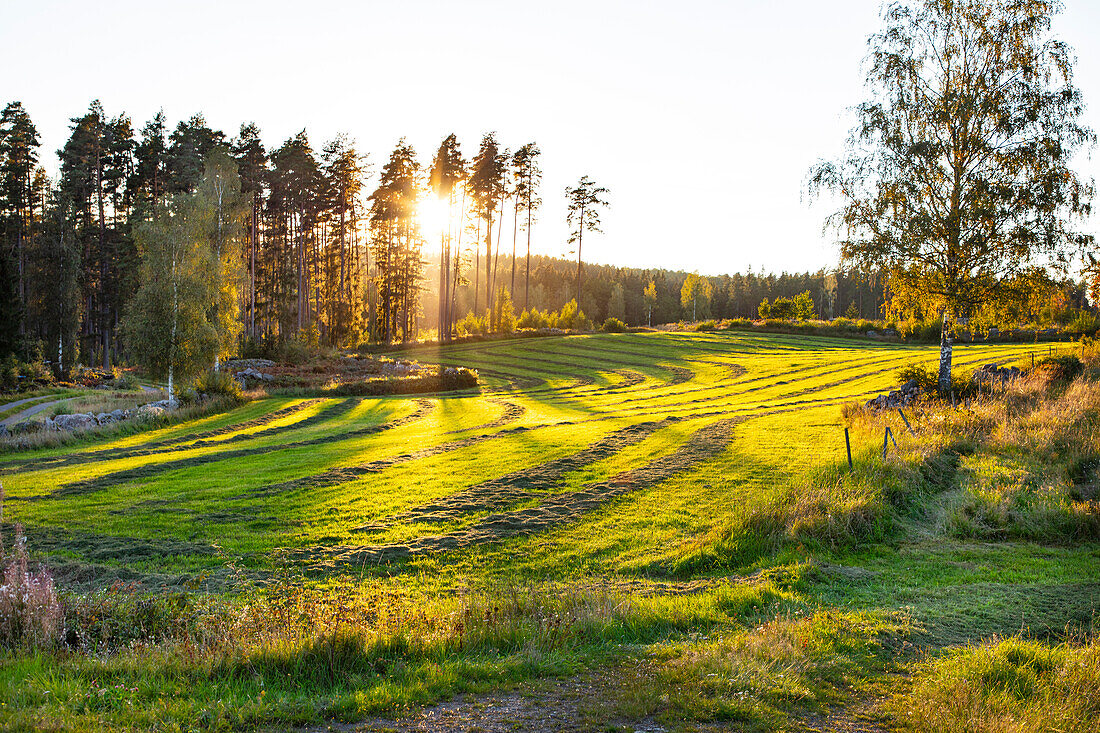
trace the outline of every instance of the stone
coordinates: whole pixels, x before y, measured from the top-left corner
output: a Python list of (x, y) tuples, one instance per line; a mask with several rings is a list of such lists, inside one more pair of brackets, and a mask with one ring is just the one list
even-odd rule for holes
[(234, 376), (240, 383), (247, 380), (253, 380), (263, 382), (271, 382), (274, 378), (272, 375), (261, 372), (252, 367), (248, 367), (248, 368), (235, 373)]
[(121, 409), (114, 409), (110, 414), (112, 420), (116, 421), (120, 421), (126, 419), (129, 415), (128, 411), (125, 411)]
[(56, 416), (53, 420), (54, 425), (53, 429), (63, 431), (71, 431), (88, 429), (98, 424), (95, 417), (89, 413), (79, 413), (75, 414), (65, 414)]
[(137, 408), (134, 413), (135, 417), (148, 419), (162, 415), (166, 412), (166, 408), (158, 403), (148, 403)]

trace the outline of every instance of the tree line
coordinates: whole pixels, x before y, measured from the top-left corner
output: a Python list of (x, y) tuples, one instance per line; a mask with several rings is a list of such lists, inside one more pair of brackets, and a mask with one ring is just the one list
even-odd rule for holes
[[(235, 302), (217, 317), (236, 317), (244, 347), (301, 337), (334, 345), (414, 339), (424, 317), (425, 267), (434, 262), (438, 281), (435, 323), (448, 338), (462, 306), (476, 311), (492, 307), (501, 287), (518, 294), (522, 277), (523, 303), (528, 303), (531, 237), (541, 203), (540, 148), (532, 141), (509, 152), (492, 132), (483, 135), (475, 154), (466, 160), (455, 135), (445, 137), (428, 165), (423, 165), (411, 145), (402, 138), (380, 168), (373, 192), (366, 189), (371, 166), (352, 140), (342, 134), (316, 150), (305, 130), (268, 150), (255, 123), (243, 124), (234, 138), (209, 126), (201, 114), (171, 126), (161, 112), (137, 130), (126, 114), (109, 115), (97, 100), (83, 115), (70, 119), (70, 135), (58, 152), (58, 177), (50, 177), (42, 164), (38, 130), (20, 102), (8, 103), (0, 118), (0, 352), (33, 351), (32, 344), (44, 345), (46, 358), (63, 369), (75, 363), (112, 365), (127, 347), (126, 312), (146, 279), (164, 274), (148, 267), (146, 245), (164, 234), (147, 228), (162, 215), (187, 217), (183, 197), (197, 195), (213, 165), (234, 202), (222, 201), (226, 219), (216, 244), (235, 258), (227, 270), (240, 276), (225, 280)], [(565, 192), (578, 248), (577, 287), (580, 283), (580, 237), (599, 228), (598, 211), (606, 191), (586, 176)], [(521, 272), (516, 272), (520, 251), (528, 253)], [(501, 241), (508, 219), (511, 243)], [(501, 269), (502, 253), (510, 264), (510, 273)], [(178, 227), (172, 236), (195, 236)]]

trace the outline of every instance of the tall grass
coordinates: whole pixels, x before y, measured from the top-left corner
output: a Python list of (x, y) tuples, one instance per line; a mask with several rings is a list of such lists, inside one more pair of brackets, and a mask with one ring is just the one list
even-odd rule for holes
[(1082, 644), (1067, 643), (1056, 645), (1018, 638), (1010, 638), (957, 650), (917, 668), (910, 693), (894, 701), (892, 707), (899, 722), (909, 730), (939, 733), (1092, 733), (1100, 729), (1100, 642), (1095, 638)]
[(888, 540), (915, 522), (949, 536), (988, 539), (1025, 539), (1061, 544), (1100, 539), (1100, 381), (1092, 369), (1069, 381), (1060, 365), (1041, 368), (991, 394), (975, 396), (958, 405), (933, 401), (921, 403), (910, 410), (911, 436), (894, 411), (875, 411), (858, 404), (845, 406), (843, 416), (856, 438), (881, 440), (886, 427), (891, 426), (899, 446), (890, 445), (885, 459), (878, 448), (856, 455), (852, 469), (843, 464), (823, 467), (742, 505), (726, 521), (684, 547), (671, 568), (679, 574), (709, 568), (741, 568), (786, 546), (851, 548), (867, 542)]

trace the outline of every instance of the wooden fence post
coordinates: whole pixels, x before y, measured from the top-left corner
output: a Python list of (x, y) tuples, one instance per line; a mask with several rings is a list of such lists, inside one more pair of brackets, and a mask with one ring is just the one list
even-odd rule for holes
[(846, 446), (847, 457), (848, 463), (850, 470), (853, 468), (853, 464), (850, 444), (849, 429), (846, 427), (844, 431)]
[(899, 407), (898, 409), (899, 414), (910, 434), (916, 436), (912, 428), (903, 411)]

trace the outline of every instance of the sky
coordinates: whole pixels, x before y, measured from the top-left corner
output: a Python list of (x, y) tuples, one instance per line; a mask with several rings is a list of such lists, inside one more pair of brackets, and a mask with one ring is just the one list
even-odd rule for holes
[[(375, 173), (401, 136), (413, 144), (425, 165), (443, 138), (454, 131), (469, 157), (487, 130), (512, 150), (533, 139), (542, 150), (544, 207), (533, 235), (534, 252), (567, 255), (564, 188), (586, 174), (611, 191), (601, 233), (585, 238), (584, 260), (633, 267), (664, 267), (714, 275), (732, 271), (805, 271), (837, 264), (836, 235), (821, 229), (834, 204), (807, 199), (806, 173), (815, 160), (839, 155), (852, 122), (850, 109), (864, 98), (862, 67), (867, 37), (880, 27), (878, 0), (794, 1), (725, 0), (497, 2), (488, 0), (280, 1), (191, 0), (187, 2), (0, 0), (0, 103), (21, 100), (41, 133), (43, 164), (56, 173), (56, 154), (68, 135), (68, 123), (98, 97), (110, 117), (125, 111), (137, 130), (161, 108), (173, 123), (201, 111), (209, 124), (233, 136), (243, 122), (256, 121), (269, 148), (306, 128), (316, 151), (338, 133), (348, 133), (368, 153)], [(1077, 51), (1076, 82), (1091, 106), (1083, 121), (1100, 128), (1100, 1), (1067, 0), (1053, 30)], [(1100, 179), (1100, 151), (1078, 157), (1078, 172)], [(1084, 227), (1097, 234), (1100, 215)]]

